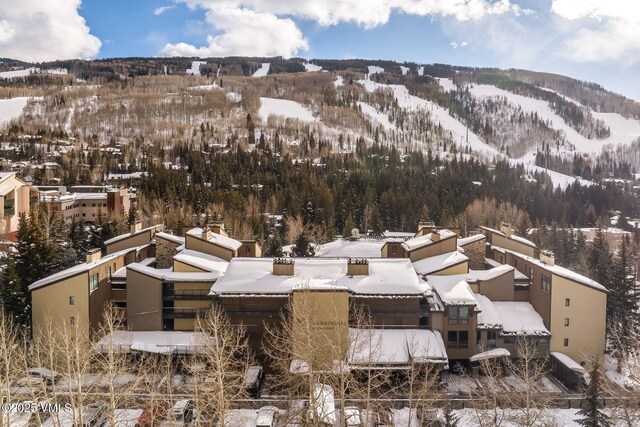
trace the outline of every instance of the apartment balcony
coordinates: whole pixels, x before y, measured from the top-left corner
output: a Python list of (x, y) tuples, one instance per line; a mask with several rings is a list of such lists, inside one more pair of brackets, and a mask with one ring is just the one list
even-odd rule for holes
[(164, 292), (164, 300), (209, 300), (209, 290), (199, 289), (194, 289), (192, 290), (189, 289), (185, 290), (169, 290)]
[(163, 317), (166, 319), (193, 319), (204, 316), (208, 310), (207, 308), (185, 308), (176, 307), (172, 308), (163, 308)]

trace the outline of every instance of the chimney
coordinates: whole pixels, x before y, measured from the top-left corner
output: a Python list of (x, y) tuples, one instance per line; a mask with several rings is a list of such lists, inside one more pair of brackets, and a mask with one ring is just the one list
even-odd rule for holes
[(273, 258), (273, 276), (294, 276), (294, 268), (295, 262), (293, 258)]
[(435, 222), (431, 221), (420, 221), (419, 224), (418, 228), (418, 232), (425, 228), (432, 229), (436, 228), (435, 227)]
[(507, 237), (511, 237), (513, 233), (513, 229), (511, 225), (508, 223), (502, 222), (500, 225), (500, 231), (504, 233)]
[(441, 239), (440, 231), (435, 229), (434, 228), (431, 232), (431, 241), (436, 242), (440, 241)]
[(133, 234), (137, 233), (138, 232), (142, 229), (142, 225), (141, 221), (137, 220), (132, 224), (130, 226), (130, 233)]
[(217, 221), (210, 224), (209, 227), (213, 233), (219, 234), (224, 236), (228, 236), (225, 230), (224, 221)]
[(349, 258), (347, 266), (347, 276), (364, 276), (369, 275), (369, 263), (367, 259), (355, 259)]
[(554, 266), (555, 264), (555, 257), (553, 252), (544, 250), (540, 252), (540, 261), (550, 266)]
[(357, 228), (353, 228), (351, 231), (351, 238), (354, 239), (354, 240), (359, 239), (359, 230)]
[(205, 227), (202, 231), (201, 236), (202, 239), (207, 240), (207, 241), (211, 239), (213, 233), (211, 229), (209, 227)]
[(93, 249), (89, 250), (86, 255), (86, 263), (90, 263), (95, 262), (101, 259), (101, 251), (98, 247)]

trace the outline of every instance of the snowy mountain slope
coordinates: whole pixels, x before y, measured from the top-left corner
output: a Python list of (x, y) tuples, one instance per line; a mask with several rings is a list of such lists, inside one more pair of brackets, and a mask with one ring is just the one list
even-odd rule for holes
[(270, 67), (270, 63), (262, 63), (261, 66), (261, 68), (257, 70), (253, 73), (253, 77), (263, 77), (268, 75)]
[(306, 122), (314, 122), (317, 120), (309, 110), (298, 102), (284, 99), (280, 99), (261, 97), (260, 99), (261, 105), (259, 109), (259, 114), (261, 119), (266, 122), (270, 115), (276, 115), (299, 120)]
[(308, 63), (303, 63), (304, 67), (307, 72), (317, 72), (322, 71), (322, 67), (314, 64)]
[(357, 104), (365, 115), (370, 118), (373, 123), (383, 126), (385, 130), (392, 130), (396, 129), (396, 126), (390, 122), (387, 115), (379, 111), (372, 106), (364, 102), (359, 101)]
[[(429, 112), (434, 122), (439, 123), (445, 130), (450, 132), (453, 141), (461, 147), (470, 146), (468, 147), (486, 155), (499, 155), (499, 153), (495, 148), (488, 145), (479, 137), (475, 134), (467, 129), (465, 125), (450, 115), (448, 111), (436, 104), (432, 102), (410, 94), (405, 85), (392, 85), (382, 84), (369, 80), (361, 80), (357, 82), (362, 84), (368, 92), (372, 92), (379, 89), (390, 89), (393, 93), (400, 107), (404, 108), (411, 111), (421, 110)], [(468, 145), (466, 142), (468, 133)]]
[(5, 125), (12, 120), (19, 117), (22, 113), (29, 99), (28, 97), (16, 97), (18, 98), (4, 99), (0, 99), (0, 127)]
[(470, 93), (478, 98), (487, 98), (504, 97), (511, 103), (519, 106), (526, 112), (536, 113), (540, 119), (551, 121), (551, 127), (557, 130), (563, 131), (567, 141), (574, 146), (577, 152), (593, 154), (600, 153), (603, 146), (610, 144), (614, 145), (629, 144), (636, 138), (640, 137), (640, 121), (632, 119), (627, 119), (616, 113), (599, 113), (593, 112), (593, 116), (604, 121), (611, 131), (611, 136), (601, 140), (589, 139), (581, 135), (564, 121), (560, 116), (553, 111), (546, 101), (531, 98), (509, 92), (490, 85), (475, 85), (469, 87)]

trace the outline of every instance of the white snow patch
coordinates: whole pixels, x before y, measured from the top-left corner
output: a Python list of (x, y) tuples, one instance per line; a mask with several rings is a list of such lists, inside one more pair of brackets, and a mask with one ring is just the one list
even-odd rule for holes
[(335, 87), (336, 88), (337, 88), (344, 85), (344, 81), (342, 76), (337, 76), (336, 80), (333, 82)]
[(3, 126), (13, 119), (20, 117), (29, 99), (28, 97), (15, 97), (17, 98), (5, 99), (0, 99), (0, 126)]
[(299, 103), (291, 100), (270, 98), (260, 97), (261, 104), (259, 114), (262, 120), (266, 121), (270, 115), (277, 115), (308, 122), (314, 122), (317, 120), (309, 110)]
[(445, 78), (436, 78), (436, 79), (445, 92), (455, 91), (457, 88), (455, 84), (451, 79)]
[(205, 91), (217, 89), (218, 88), (217, 84), (213, 83), (214, 84), (207, 85), (203, 85), (188, 87), (187, 90), (205, 90)]
[[(590, 186), (594, 184), (592, 181), (574, 177), (550, 170), (546, 170), (545, 168), (531, 164), (524, 163), (525, 169), (528, 173), (541, 172), (548, 174), (553, 184), (554, 188), (559, 187), (563, 190), (573, 183), (577, 180), (581, 186)], [(520, 163), (523, 163), (522, 159), (509, 159), (510, 163), (515, 166)]]
[(304, 63), (305, 70), (308, 72), (318, 72), (322, 70), (322, 67), (315, 64), (309, 63)]
[(200, 70), (200, 66), (206, 64), (206, 62), (204, 61), (192, 61), (191, 68), (187, 69), (185, 73), (192, 75), (201, 75)]
[(35, 67), (29, 67), (31, 68), (1, 72), (0, 73), (0, 79), (8, 79), (21, 77), (25, 77), (35, 73), (54, 74), (60, 75), (64, 75), (68, 74), (68, 69), (59, 68), (43, 70)]
[(242, 95), (238, 93), (234, 92), (229, 92), (226, 94), (226, 98), (230, 101), (234, 103), (238, 103), (241, 102), (242, 98)]
[(255, 77), (262, 77), (267, 76), (270, 68), (270, 63), (262, 63), (260, 68), (254, 72), (252, 76)]
[(357, 104), (360, 108), (363, 113), (370, 118), (372, 122), (376, 124), (381, 125), (387, 130), (392, 130), (396, 128), (395, 125), (390, 122), (387, 115), (379, 111), (372, 106), (364, 102), (357, 102)]
[(424, 66), (420, 66), (422, 67), (419, 67), (417, 71), (419, 76), (423, 76), (424, 75), (424, 71), (425, 67)]
[(383, 73), (384, 71), (384, 69), (382, 67), (370, 65), (368, 67), (368, 75), (379, 73)]
[(410, 70), (409, 68), (404, 66), (400, 66), (400, 67), (402, 74), (402, 75), (406, 75), (409, 71)]
[(455, 143), (464, 146), (468, 131), (468, 144), (471, 149), (491, 155), (499, 155), (498, 151), (484, 142), (476, 135), (467, 129), (465, 125), (450, 115), (448, 111), (433, 102), (409, 94), (408, 89), (403, 85), (389, 85), (377, 83), (370, 80), (360, 80), (359, 83), (363, 85), (367, 91), (372, 92), (378, 89), (391, 89), (400, 107), (410, 110), (424, 110), (430, 112), (432, 118), (435, 123), (439, 122), (443, 128), (451, 133), (452, 138)]

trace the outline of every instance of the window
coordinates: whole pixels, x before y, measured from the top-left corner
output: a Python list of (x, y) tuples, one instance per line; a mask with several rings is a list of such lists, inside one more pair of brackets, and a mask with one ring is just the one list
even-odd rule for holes
[(74, 305), (75, 302), (74, 297), (75, 296), (70, 296), (69, 299), (69, 305)]
[(457, 306), (453, 306), (448, 308), (448, 324), (468, 324), (469, 316), (469, 307), (463, 306), (459, 307)]
[(248, 245), (245, 249), (245, 251), (246, 255), (250, 255), (251, 253), (251, 247), (249, 246)]
[(505, 336), (503, 339), (503, 343), (506, 344), (515, 344), (515, 337), (511, 336)]
[(549, 276), (543, 275), (541, 277), (541, 287), (542, 291), (547, 292), (545, 293), (550, 293), (551, 285), (551, 280)]
[(565, 306), (568, 307), (570, 306), (570, 298), (565, 298)]
[(569, 326), (570, 320), (569, 322), (569, 318), (565, 318), (564, 321), (564, 326)]
[(568, 338), (564, 338), (564, 347), (568, 347), (569, 345), (569, 340)]
[(75, 324), (75, 317), (70, 317), (70, 326), (74, 326)]
[(481, 343), (481, 331), (477, 331), (476, 334), (476, 344), (479, 346)]
[(468, 331), (449, 331), (448, 334), (448, 345), (447, 343), (448, 348), (459, 349), (464, 349), (468, 348)]
[(488, 349), (491, 349), (496, 348), (497, 332), (498, 331), (492, 330), (488, 330), (487, 333), (487, 345)]
[(89, 286), (90, 284), (90, 292), (92, 292), (98, 289), (99, 283), (99, 273), (95, 273), (95, 274), (90, 275)]
[(393, 255), (397, 255), (397, 248), (396, 246), (392, 246), (391, 249), (391, 254)]

